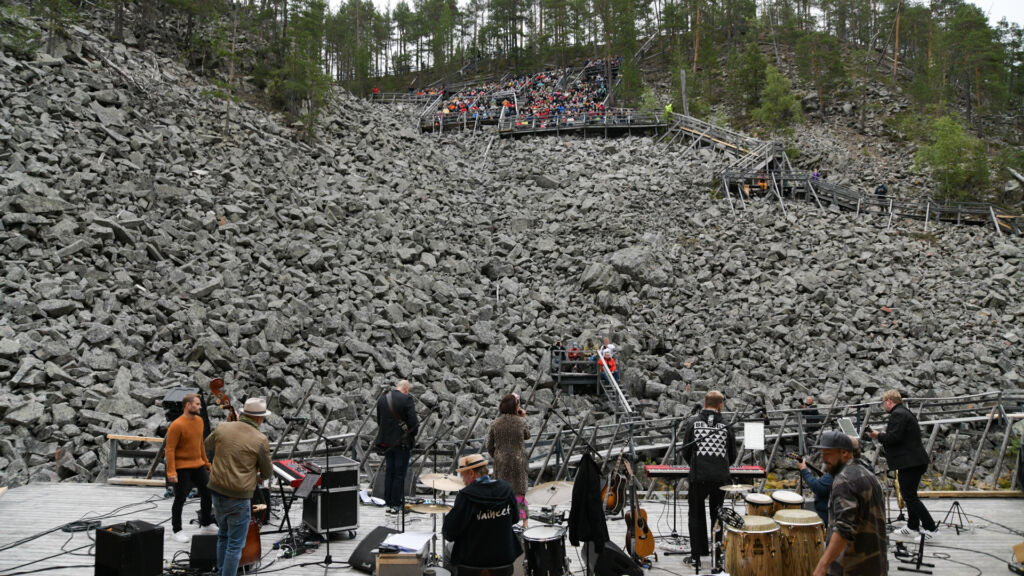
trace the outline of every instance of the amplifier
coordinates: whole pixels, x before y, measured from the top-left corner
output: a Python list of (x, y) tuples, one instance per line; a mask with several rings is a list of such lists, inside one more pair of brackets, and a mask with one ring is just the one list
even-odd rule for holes
[(326, 458), (318, 457), (305, 459), (303, 463), (308, 469), (317, 470), (322, 474), (318, 488), (331, 490), (336, 489), (355, 488), (359, 487), (359, 465), (357, 461), (341, 456), (331, 455), (328, 468)]
[(163, 556), (164, 528), (136, 520), (96, 529), (95, 576), (160, 576), (163, 572)]
[(321, 490), (314, 490), (309, 497), (303, 500), (303, 522), (317, 533), (346, 530), (354, 530), (358, 528), (359, 504), (358, 487), (349, 489), (325, 491)]
[(189, 559), (189, 567), (194, 570), (201, 571), (214, 571), (216, 568), (216, 551), (218, 536), (217, 534), (194, 534), (191, 539)]

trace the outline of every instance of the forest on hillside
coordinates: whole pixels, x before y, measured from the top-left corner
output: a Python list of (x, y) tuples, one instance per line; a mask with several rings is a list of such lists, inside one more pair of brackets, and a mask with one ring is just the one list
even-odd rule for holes
[[(693, 115), (706, 116), (716, 104), (731, 107), (743, 127), (775, 137), (802, 120), (798, 97), (791, 96), (791, 85), (816, 95), (824, 116), (830, 101), (865, 102), (864, 81), (884, 82), (899, 88), (912, 102), (912, 112), (889, 120), (894, 132), (928, 147), (921, 155), (922, 164), (955, 163), (955, 174), (942, 174), (943, 195), (966, 197), (962, 190), (988, 188), (991, 174), (1008, 166), (1021, 167), (1020, 134), (1024, 132), (1024, 31), (1018, 23), (990, 24), (982, 8), (962, 0), (589, 0), (401, 0), (390, 9), (380, 10), (369, 0), (346, 0), (334, 10), (321, 0), (0, 0), (0, 29), (16, 39), (5, 43), (7, 50), (31, 43), (31, 38), (17, 39), (16, 14), (25, 13), (46, 21), (50, 38), (85, 17), (99, 23), (113, 39), (168, 53), (214, 79), (221, 99), (239, 98), (244, 86), (258, 88), (258, 96), (310, 126), (335, 84), (365, 96), (372, 87), (400, 92), (435, 82), (464, 81), (580, 64), (587, 58), (623, 56), (614, 95), (617, 105), (646, 107), (658, 104), (643, 79), (659, 78), (674, 91), (659, 99), (683, 100), (677, 80), (682, 70), (688, 75), (686, 100)], [(984, 134), (986, 118), (1000, 133)]]

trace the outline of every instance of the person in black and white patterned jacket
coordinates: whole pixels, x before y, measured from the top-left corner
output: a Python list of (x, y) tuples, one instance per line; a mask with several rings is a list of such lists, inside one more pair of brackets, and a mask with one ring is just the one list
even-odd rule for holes
[(690, 563), (699, 564), (699, 557), (710, 554), (704, 501), (708, 498), (710, 507), (710, 526), (714, 527), (718, 517), (717, 511), (724, 501), (724, 494), (719, 487), (730, 483), (729, 465), (737, 458), (736, 439), (731, 426), (727, 424), (721, 413), (724, 403), (724, 395), (714, 389), (705, 395), (704, 408), (687, 427), (684, 439), (683, 456), (691, 468), (689, 478), (690, 486), (688, 494), (689, 514), (688, 525), (692, 548)]

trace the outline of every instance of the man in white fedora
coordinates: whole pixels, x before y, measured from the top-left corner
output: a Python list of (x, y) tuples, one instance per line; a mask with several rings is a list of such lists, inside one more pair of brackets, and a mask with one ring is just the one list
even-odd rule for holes
[(221, 423), (207, 438), (205, 444), (207, 450), (215, 452), (208, 486), (211, 492), (215, 517), (218, 525), (217, 564), (219, 576), (236, 576), (251, 517), (250, 500), (260, 481), (272, 478), (273, 471), (268, 438), (258, 430), (265, 417), (271, 414), (263, 398), (250, 398), (245, 403), (244, 408), (237, 421)]
[(522, 552), (521, 544), (512, 529), (519, 519), (518, 505), (511, 485), (505, 481), (492, 478), (488, 471), (488, 462), (480, 453), (460, 457), (458, 471), (465, 486), (458, 494), (452, 509), (445, 517), (443, 524), (443, 535), (446, 540), (454, 542), (452, 553), (452, 564), (455, 568), (454, 576), (472, 576), (486, 573), (492, 576), (504, 576), (513, 574), (513, 563)]

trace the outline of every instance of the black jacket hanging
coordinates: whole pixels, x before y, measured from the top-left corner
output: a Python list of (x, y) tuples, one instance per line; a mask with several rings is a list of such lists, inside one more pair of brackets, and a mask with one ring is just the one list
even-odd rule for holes
[(599, 551), (609, 539), (608, 531), (601, 499), (601, 482), (600, 469), (588, 453), (581, 458), (573, 488), (572, 503), (568, 522), (570, 543), (574, 546), (578, 546), (580, 542), (593, 542)]

